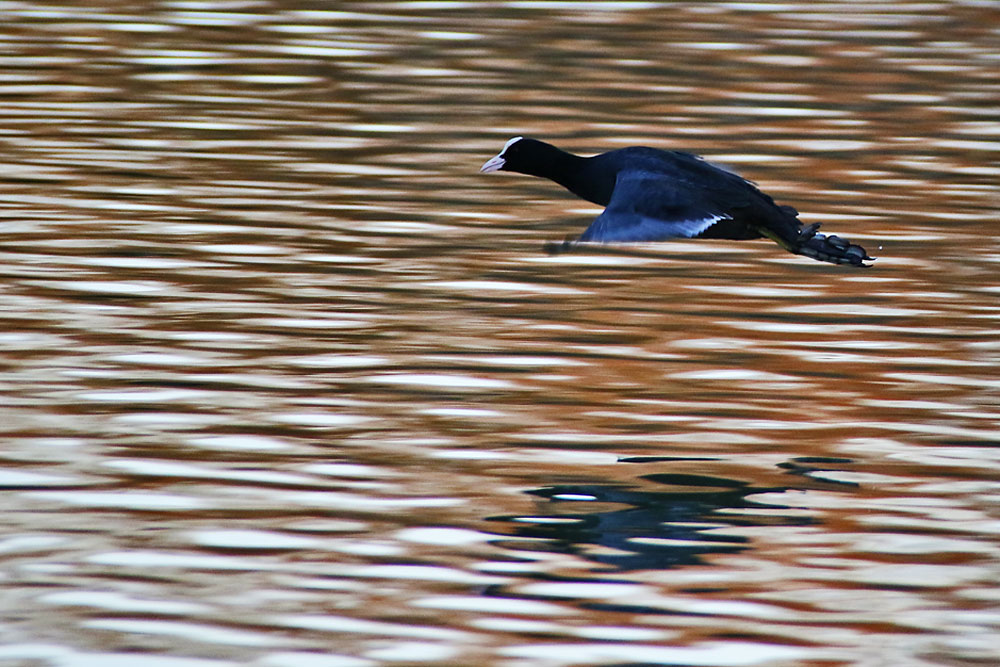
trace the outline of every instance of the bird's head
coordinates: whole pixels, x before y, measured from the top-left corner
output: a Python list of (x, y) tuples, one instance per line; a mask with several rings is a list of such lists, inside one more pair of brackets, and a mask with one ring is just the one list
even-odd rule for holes
[(490, 159), (483, 164), (480, 171), (486, 173), (502, 170), (531, 174), (536, 173), (535, 164), (540, 155), (544, 153), (544, 143), (534, 139), (517, 136), (507, 141), (498, 155)]

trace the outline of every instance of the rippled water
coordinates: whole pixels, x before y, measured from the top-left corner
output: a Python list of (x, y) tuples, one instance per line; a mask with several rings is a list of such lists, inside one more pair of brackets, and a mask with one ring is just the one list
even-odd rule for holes
[[(779, 2), (194, 2), (0, 5), (0, 195), (2, 279), (0, 665), (319, 667), (411, 663), (470, 665), (985, 665), (1000, 662), (1000, 277), (1000, 161), (1000, 8), (994, 1)], [(544, 181), (477, 171), (514, 134), (532, 134), (586, 155), (634, 143), (688, 149), (733, 166), (810, 221), (864, 244), (880, 260), (868, 271), (830, 266), (785, 253), (770, 242), (683, 241), (546, 256), (542, 243), (582, 230), (596, 210)]]

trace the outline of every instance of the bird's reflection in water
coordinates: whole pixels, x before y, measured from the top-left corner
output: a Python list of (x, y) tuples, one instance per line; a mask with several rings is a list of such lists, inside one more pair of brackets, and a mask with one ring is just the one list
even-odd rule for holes
[(812, 523), (812, 519), (781, 505), (756, 503), (751, 496), (786, 492), (790, 487), (758, 487), (734, 479), (686, 474), (651, 474), (639, 478), (634, 486), (594, 483), (556, 485), (532, 490), (531, 494), (548, 500), (538, 504), (538, 512), (530, 516), (491, 517), (492, 521), (509, 523), (513, 539), (501, 540), (498, 544), (513, 551), (544, 551), (577, 555), (600, 564), (602, 569), (613, 571), (669, 568), (700, 563), (706, 554), (739, 552), (750, 547), (746, 538), (725, 529), (742, 526), (783, 525), (804, 525)]

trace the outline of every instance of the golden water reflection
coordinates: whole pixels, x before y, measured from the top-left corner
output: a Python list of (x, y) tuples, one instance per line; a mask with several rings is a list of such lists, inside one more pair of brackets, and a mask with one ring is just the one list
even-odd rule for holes
[[(901, 0), (882, 2), (348, 2), (325, 8), (204, 2), (76, 7), (7, 3), (0, 32), (2, 280), (0, 480), (8, 501), (0, 534), (3, 592), (0, 663), (45, 665), (142, 664), (183, 667), (430, 664), (985, 664), (1000, 661), (996, 590), (999, 522), (997, 242), (989, 224), (998, 217), (997, 9), (992, 3)], [(822, 265), (761, 242), (683, 241), (546, 256), (542, 244), (581, 230), (596, 210), (538, 179), (479, 177), (478, 164), (518, 134), (540, 136), (585, 155), (635, 143), (687, 149), (736, 168), (810, 221), (862, 243), (880, 259), (866, 272)]]

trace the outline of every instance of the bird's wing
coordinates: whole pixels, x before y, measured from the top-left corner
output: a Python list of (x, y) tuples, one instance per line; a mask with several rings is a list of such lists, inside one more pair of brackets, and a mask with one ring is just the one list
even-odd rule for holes
[(672, 238), (697, 236), (719, 221), (731, 219), (729, 215), (713, 206), (693, 190), (674, 183), (666, 175), (645, 171), (624, 171), (619, 174), (610, 199), (605, 209), (579, 238), (578, 241), (611, 242), (632, 242), (655, 241)]

